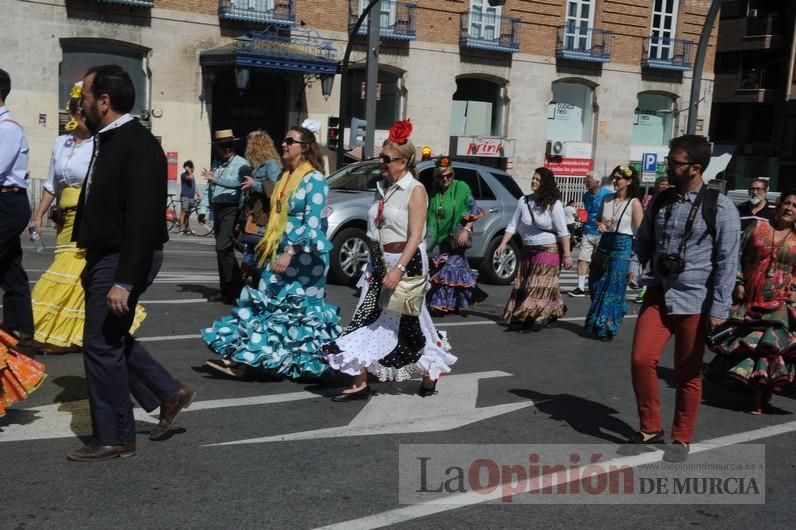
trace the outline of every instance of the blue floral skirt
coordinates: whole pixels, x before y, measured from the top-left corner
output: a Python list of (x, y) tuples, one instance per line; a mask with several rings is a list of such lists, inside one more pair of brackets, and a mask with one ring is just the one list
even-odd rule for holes
[(269, 266), (263, 271), (259, 288), (244, 287), (231, 315), (222, 318), (202, 331), (202, 337), (211, 349), (226, 359), (247, 365), (273, 376), (295, 379), (307, 376), (319, 377), (329, 368), (320, 351), (322, 345), (337, 338), (341, 332), (338, 308), (324, 301), (326, 277), (329, 266), (328, 254), (299, 253), (293, 259), (289, 268), (282, 274), (272, 273)]
[(626, 300), (626, 293), (633, 240), (632, 236), (613, 232), (607, 232), (602, 234), (597, 251), (606, 253), (609, 257), (606, 268), (602, 275), (590, 278), (591, 304), (586, 319), (585, 327), (587, 332), (603, 337), (616, 335), (621, 325), (627, 309)]

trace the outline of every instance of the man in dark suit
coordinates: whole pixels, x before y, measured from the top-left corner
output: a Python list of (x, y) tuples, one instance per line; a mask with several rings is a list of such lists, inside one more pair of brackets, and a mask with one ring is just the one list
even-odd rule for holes
[(150, 433), (150, 439), (164, 438), (180, 410), (190, 406), (196, 392), (175, 380), (129, 333), (138, 299), (154, 279), (162, 263), (162, 247), (168, 239), (165, 221), (167, 181), (167, 162), (161, 147), (151, 133), (129, 114), (135, 101), (135, 90), (128, 73), (119, 66), (110, 65), (91, 68), (84, 77), (82, 106), (88, 128), (96, 135), (95, 152), (81, 192), (73, 236), (78, 246), (87, 250), (87, 262), (83, 277), (86, 299), (86, 318), (84, 336), (84, 361), (88, 386), (94, 439), (87, 445), (68, 454), (70, 461), (100, 461), (135, 455), (135, 427), (130, 392), (145, 410), (150, 411), (160, 407), (160, 422)]

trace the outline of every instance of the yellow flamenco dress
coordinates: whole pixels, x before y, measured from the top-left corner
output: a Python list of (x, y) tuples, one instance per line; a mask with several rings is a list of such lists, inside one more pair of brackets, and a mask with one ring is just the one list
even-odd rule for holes
[[(85, 318), (85, 295), (81, 280), (81, 276), (86, 263), (84, 249), (78, 249), (72, 239), (72, 234), (80, 191), (78, 187), (64, 187), (60, 193), (58, 206), (64, 213), (64, 224), (59, 227), (56, 241), (55, 256), (53, 263), (37, 282), (31, 293), (36, 341), (46, 344), (64, 348), (83, 346), (83, 334)], [(130, 332), (134, 332), (146, 317), (146, 312), (140, 304), (136, 306), (134, 319)]]
[(17, 342), (15, 338), (0, 330), (0, 417), (4, 416), (8, 407), (17, 402), (27, 398), (29, 394), (36, 390), (46, 378), (45, 365), (17, 352), (13, 348)]

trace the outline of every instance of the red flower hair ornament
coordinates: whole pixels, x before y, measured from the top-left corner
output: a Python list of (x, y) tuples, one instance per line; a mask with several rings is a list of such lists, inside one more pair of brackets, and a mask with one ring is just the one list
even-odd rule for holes
[(400, 145), (406, 144), (413, 130), (414, 129), (409, 119), (395, 122), (390, 129), (388, 138), (390, 142)]

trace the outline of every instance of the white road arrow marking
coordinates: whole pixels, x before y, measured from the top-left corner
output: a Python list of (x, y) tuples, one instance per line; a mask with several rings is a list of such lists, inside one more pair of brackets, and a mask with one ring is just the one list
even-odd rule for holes
[(446, 376), (439, 381), (439, 394), (429, 398), (423, 398), (416, 395), (398, 395), (378, 394), (372, 397), (356, 417), (346, 426), (212, 444), (207, 445), (218, 446), (343, 437), (388, 434), (446, 431), (532, 406), (534, 402), (526, 401), (481, 408), (476, 408), (479, 380), (513, 375), (500, 371), (475, 373)]

